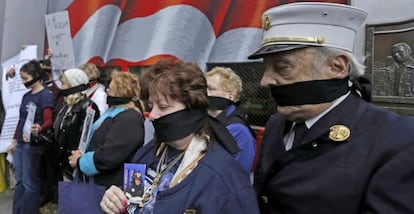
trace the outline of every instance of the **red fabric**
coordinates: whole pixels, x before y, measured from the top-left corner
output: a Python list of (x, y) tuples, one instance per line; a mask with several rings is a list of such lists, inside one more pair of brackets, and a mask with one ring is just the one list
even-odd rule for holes
[(256, 169), (256, 165), (260, 155), (261, 146), (265, 129), (265, 127), (253, 126), (252, 127), (253, 131), (254, 130), (256, 137), (256, 153), (252, 169), (252, 172), (255, 172)]
[[(89, 84), (89, 88), (91, 88), (95, 86), (98, 82), (97, 80), (92, 80), (94, 81), (90, 81)], [(95, 91), (92, 92), (88, 97), (88, 99), (92, 99), (92, 95), (93, 96), (96, 90), (95, 88)]]
[(94, 81), (90, 81), (89, 84), (89, 88), (91, 88), (97, 84), (99, 82), (96, 80), (92, 80)]
[(17, 135), (19, 134), (17, 134), (18, 130), (17, 132), (18, 127), (16, 127), (13, 137), (14, 141), (15, 140), (17, 139)]
[(47, 130), (52, 127), (53, 121), (53, 112), (52, 108), (45, 108), (43, 111), (43, 124), (41, 124), (41, 128), (42, 132)]

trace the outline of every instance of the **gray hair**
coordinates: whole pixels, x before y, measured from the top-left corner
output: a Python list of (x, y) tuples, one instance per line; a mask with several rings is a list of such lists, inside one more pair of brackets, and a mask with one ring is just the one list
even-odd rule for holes
[(317, 51), (317, 55), (316, 53), (314, 60), (314, 64), (317, 69), (320, 69), (327, 61), (328, 60), (340, 55), (345, 55), (349, 60), (349, 76), (352, 77), (359, 77), (364, 75), (365, 71), (365, 65), (362, 64), (357, 58), (354, 54), (351, 53), (337, 48), (327, 47), (319, 47), (314, 49), (318, 50)]

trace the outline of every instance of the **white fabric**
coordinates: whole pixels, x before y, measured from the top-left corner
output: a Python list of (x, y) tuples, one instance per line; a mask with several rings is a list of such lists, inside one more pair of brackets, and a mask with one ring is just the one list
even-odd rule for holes
[(74, 68), (64, 71), (64, 74), (68, 80), (71, 87), (79, 86), (80, 85), (84, 84), (88, 84), (89, 82), (88, 76), (85, 73), (85, 72), (77, 68)]
[(363, 10), (343, 4), (321, 3), (304, 2), (298, 3), (287, 4), (269, 9), (262, 15), (270, 18), (270, 29), (264, 30), (263, 41), (271, 38), (284, 37), (324, 37), (324, 42), (320, 44), (315, 43), (292, 41), (285, 41), (268, 43), (263, 46), (279, 44), (283, 45), (296, 44), (333, 47), (342, 49), (351, 52), (353, 51), (354, 38), (362, 24), (366, 20), (367, 12)]
[(87, 94), (88, 98), (92, 93), (92, 97), (89, 98), (98, 106), (101, 116), (108, 108), (108, 106), (106, 101), (107, 99), (107, 94), (106, 94), (104, 85), (97, 83), (95, 86), (89, 89), (88, 88)]
[[(194, 137), (188, 146), (188, 147), (185, 152), (184, 156), (179, 166), (172, 179), (173, 180), (191, 163), (200, 156), (201, 152), (205, 150), (207, 146), (207, 144), (205, 140), (198, 137)], [(188, 175), (191, 171), (190, 169), (186, 174)]]

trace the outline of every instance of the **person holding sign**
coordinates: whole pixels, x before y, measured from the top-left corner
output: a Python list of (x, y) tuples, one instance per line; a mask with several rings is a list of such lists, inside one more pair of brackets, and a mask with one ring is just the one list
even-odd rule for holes
[(14, 153), (14, 163), (16, 182), (13, 205), (13, 214), (39, 213), (40, 193), (41, 186), (42, 156), (46, 150), (43, 144), (32, 144), (33, 138), (40, 134), (45, 132), (52, 127), (53, 97), (51, 92), (43, 86), (42, 82), (43, 76), (43, 71), (38, 62), (33, 60), (23, 65), (20, 71), (20, 75), (23, 83), (29, 90), (23, 97), (21, 103), (19, 120), (12, 143), (8, 148), (8, 152)]
[(132, 213), (243, 213), (255, 214), (259, 212), (255, 193), (244, 170), (232, 156), (240, 150), (231, 135), (221, 123), (208, 115), (207, 82), (199, 66), (193, 63), (188, 63), (177, 60), (162, 60), (150, 68), (145, 73), (149, 89), (149, 104), (151, 111), (149, 117), (153, 122), (155, 130), (155, 138), (153, 142), (147, 144), (137, 152), (133, 161), (140, 164), (146, 164), (146, 169), (144, 191), (142, 201), (136, 202), (127, 199), (126, 193), (117, 186), (111, 186), (105, 193), (101, 201), (100, 205), (104, 212), (112, 214), (125, 212)]
[(87, 109), (90, 108), (95, 110), (94, 121), (99, 117), (99, 110), (96, 104), (85, 96), (89, 80), (86, 74), (81, 69), (73, 68), (65, 71), (60, 77), (60, 81), (62, 82), (60, 95), (64, 96), (64, 104), (62, 108), (58, 113), (53, 126), (54, 128), (56, 142), (57, 144), (55, 153), (56, 153), (58, 171), (57, 175), (58, 177), (57, 181), (68, 180), (72, 180), (73, 169), (69, 164), (67, 160), (70, 155), (72, 150), (76, 150), (78, 148), (82, 133), (83, 126), (86, 115)]
[(72, 151), (72, 155), (68, 159), (70, 165), (75, 168), (83, 174), (89, 177), (93, 176), (95, 184), (107, 187), (114, 185), (123, 186), (123, 175), (124, 163), (130, 162), (137, 150), (142, 147), (144, 140), (144, 120), (140, 98), (140, 86), (138, 77), (133, 74), (125, 72), (114, 72), (111, 76), (112, 79), (107, 90), (107, 101), (109, 108), (92, 126), (92, 136), (89, 145), (86, 149), (86, 153), (79, 150)]

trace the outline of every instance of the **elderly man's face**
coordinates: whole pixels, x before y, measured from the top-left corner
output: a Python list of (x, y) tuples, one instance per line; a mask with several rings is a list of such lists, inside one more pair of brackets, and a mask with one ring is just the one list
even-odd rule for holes
[(399, 63), (405, 62), (408, 58), (409, 54), (405, 47), (401, 45), (399, 46), (395, 46), (397, 47), (392, 48), (392, 56), (395, 61)]
[[(332, 66), (327, 63), (318, 68), (315, 67), (314, 61), (314, 57), (317, 52), (314, 48), (305, 48), (291, 51), (273, 54), (265, 57), (264, 61), (266, 69), (260, 83), (263, 86), (282, 85), (305, 81), (330, 79), (335, 78), (334, 72), (332, 72)], [(303, 121), (311, 118), (319, 114), (331, 104), (329, 103), (321, 103), (323, 104), (318, 104), (291, 106), (278, 106), (278, 112), (284, 115), (289, 119), (293, 121)]]

